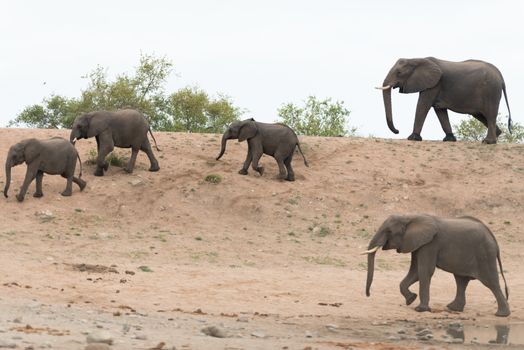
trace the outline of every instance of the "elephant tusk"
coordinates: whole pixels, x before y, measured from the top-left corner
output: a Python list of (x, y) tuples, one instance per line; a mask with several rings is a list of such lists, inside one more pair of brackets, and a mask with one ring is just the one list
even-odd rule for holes
[(77, 138), (75, 137), (72, 142), (73, 146), (76, 142), (77, 140)]
[(373, 248), (368, 250), (361, 253), (361, 255), (364, 255), (374, 253), (379, 249), (381, 248), (381, 246), (377, 246)]
[(383, 90), (387, 90), (391, 88), (391, 86), (389, 85), (385, 86), (379, 87), (375, 87), (375, 89)]

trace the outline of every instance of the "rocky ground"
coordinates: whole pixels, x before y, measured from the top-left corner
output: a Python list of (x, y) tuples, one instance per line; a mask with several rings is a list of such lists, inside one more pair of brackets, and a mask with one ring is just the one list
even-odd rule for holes
[[(94, 166), (86, 164), (95, 145), (93, 138), (76, 142), (84, 163), (84, 178), (89, 183), (82, 193), (76, 187), (71, 197), (60, 196), (66, 182), (58, 176), (44, 176), (44, 198), (27, 197), (21, 204), (14, 197), (23, 180), (25, 165), (14, 168), (10, 197), (0, 201), (0, 339), (0, 348), (41, 349), (456, 349), (509, 347), (524, 347), (524, 278), (518, 270), (523, 261), (524, 145), (483, 145), (479, 143), (408, 142), (403, 140), (305, 137), (300, 139), (311, 166), (306, 169), (298, 153), (293, 161), (297, 181), (290, 183), (276, 180), (277, 167), (272, 157), (262, 157), (265, 174), (237, 175), (245, 156), (246, 145), (231, 141), (223, 158), (215, 162), (221, 135), (155, 133), (162, 152), (156, 152), (162, 169), (157, 173), (148, 172), (147, 156), (140, 154), (133, 175), (114, 165), (104, 177), (93, 177)], [(371, 236), (389, 214), (425, 213), (444, 216), (473, 215), (488, 224), (498, 239), (510, 294), (511, 317), (495, 318), (496, 302), (490, 291), (475, 280), (468, 288), (466, 310), (462, 313), (448, 312), (445, 305), (454, 298), (455, 284), (452, 275), (439, 270), (433, 277), (431, 291), (432, 313), (415, 313), (413, 305), (405, 306), (397, 286), (408, 270), (410, 256), (380, 250), (370, 298), (365, 296), (366, 258), (358, 253), (365, 249)], [(4, 162), (9, 146), (25, 137), (69, 136), (65, 130), (0, 129), (0, 162)], [(129, 157), (129, 150), (117, 150), (118, 157)]]

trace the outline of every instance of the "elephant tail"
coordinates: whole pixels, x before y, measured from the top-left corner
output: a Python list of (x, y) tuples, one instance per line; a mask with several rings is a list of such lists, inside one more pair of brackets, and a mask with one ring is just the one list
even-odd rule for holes
[(79, 178), (81, 178), (83, 173), (82, 165), (82, 161), (81, 160), (78, 151), (77, 154), (77, 158), (79, 162), (80, 167)]
[(150, 134), (153, 139), (155, 144), (155, 148), (160, 152), (161, 151), (158, 146), (155, 138), (152, 132), (151, 127), (149, 127), (148, 130)]
[(305, 166), (308, 167), (309, 167), (309, 165), (306, 158), (303, 153), (301, 149), (300, 144), (301, 143), (297, 142), (297, 146), (299, 151), (303, 158)]
[(499, 264), (500, 270), (500, 272), (504, 281), (505, 288), (506, 300), (510, 299), (509, 298), (509, 294), (507, 284), (503, 271), (503, 269), (500, 257), (500, 249), (497, 253), (497, 259)]
[(508, 130), (511, 135), (512, 131), (512, 124), (511, 113), (509, 105), (507, 96), (505, 83), (503, 82), (502, 88), (504, 95), (505, 100), (507, 107), (509, 116), (508, 119)]

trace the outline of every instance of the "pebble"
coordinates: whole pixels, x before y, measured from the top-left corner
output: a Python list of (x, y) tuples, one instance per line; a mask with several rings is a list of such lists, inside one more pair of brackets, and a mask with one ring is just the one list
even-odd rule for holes
[(17, 346), (17, 344), (13, 342), (0, 339), (0, 348), (16, 348)]
[(201, 329), (201, 332), (206, 335), (218, 338), (226, 338), (227, 336), (226, 332), (222, 329), (215, 326), (209, 326)]
[(22, 321), (22, 317), (16, 317), (13, 321), (13, 323), (21, 323)]
[(251, 333), (251, 335), (257, 338), (265, 338), (266, 336), (266, 334), (264, 332), (260, 331), (255, 331)]
[(338, 329), (338, 325), (334, 324), (329, 324), (327, 325), (326, 326), (326, 327), (329, 331), (334, 332), (336, 332)]
[(86, 350), (110, 350), (111, 348), (110, 346), (104, 343), (91, 343), (93, 344), (89, 344), (83, 349)]
[(147, 335), (142, 333), (138, 334), (135, 334), (134, 337), (135, 339), (140, 340), (147, 340)]
[(240, 316), (239, 318), (238, 316), (237, 322), (249, 322), (249, 318), (246, 316)]
[(87, 335), (87, 343), (102, 343), (110, 345), (113, 343), (113, 339), (111, 335), (108, 331), (102, 330), (95, 330)]

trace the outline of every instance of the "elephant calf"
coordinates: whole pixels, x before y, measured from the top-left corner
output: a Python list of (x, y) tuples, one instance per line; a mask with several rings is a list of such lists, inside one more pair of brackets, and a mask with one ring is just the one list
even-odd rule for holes
[[(67, 179), (67, 184), (65, 189), (62, 193), (63, 196), (71, 196), (72, 192), (72, 182), (76, 182), (82, 192), (87, 183), (81, 179), (82, 173), (82, 165), (77, 151), (73, 145), (68, 141), (59, 137), (54, 137), (46, 140), (39, 140), (32, 138), (24, 140), (10, 147), (7, 157), (5, 166), (6, 174), (6, 182), (4, 190), (4, 195), (7, 199), (11, 180), (11, 168), (24, 162), (28, 165), (25, 179), (16, 197), (19, 202), (23, 201), (29, 185), (36, 177), (36, 190), (33, 197), (43, 197), (42, 186), (42, 181), (44, 173), (55, 175), (60, 175)], [(80, 163), (80, 172), (79, 177), (74, 176), (77, 158)]]
[(94, 176), (104, 176), (104, 170), (108, 170), (108, 164), (105, 159), (108, 154), (113, 151), (114, 147), (131, 148), (132, 151), (130, 160), (125, 169), (128, 173), (132, 173), (139, 150), (141, 150), (146, 153), (151, 163), (149, 171), (159, 171), (159, 167), (158, 162), (153, 153), (151, 147), (147, 134), (149, 132), (153, 138), (157, 150), (159, 150), (149, 125), (144, 115), (138, 111), (130, 109), (125, 109), (114, 112), (102, 111), (98, 111), (86, 113), (79, 116), (75, 119), (70, 136), (70, 141), (74, 144), (77, 139), (96, 137), (98, 155), (97, 158), (97, 165)]
[[(472, 217), (464, 217), (449, 219), (426, 215), (412, 215), (410, 216), (391, 216), (383, 223), (369, 243), (368, 250), (363, 254), (368, 254), (368, 271), (366, 287), (366, 295), (370, 296), (370, 289), (373, 278), (375, 253), (380, 247), (384, 250), (395, 249), (399, 253), (411, 253), (411, 263), (409, 271), (405, 278), (400, 282), (400, 292), (405, 298), (406, 304), (410, 305), (418, 296), (409, 290), (410, 286), (418, 281), (419, 285), (420, 302), (415, 311), (430, 311), (429, 304), (429, 292), (431, 279), (436, 267), (454, 274), (457, 289), (455, 298), (447, 307), (454, 311), (463, 311), (465, 304), (465, 290), (470, 280), (477, 279), (490, 289), (496, 299), (498, 306), (496, 316), (507, 316), (511, 313), (507, 302), (508, 291), (500, 258), (500, 251), (496, 240), (490, 229), (479, 220)], [(501, 290), (497, 268), (497, 260), (505, 286), (505, 297)]]
[(294, 131), (289, 127), (281, 123), (272, 124), (257, 122), (252, 118), (241, 121), (233, 122), (223, 134), (220, 154), (217, 156), (216, 160), (220, 159), (225, 151), (227, 139), (236, 139), (240, 142), (247, 140), (248, 144), (248, 151), (246, 159), (242, 168), (238, 174), (247, 175), (251, 163), (253, 170), (258, 171), (261, 176), (265, 169), (257, 164), (263, 153), (274, 157), (279, 167), (279, 178), (291, 181), (295, 180), (294, 172), (292, 168), (291, 163), (296, 146), (303, 157), (305, 166), (309, 166), (307, 161), (300, 147), (298, 138)]

